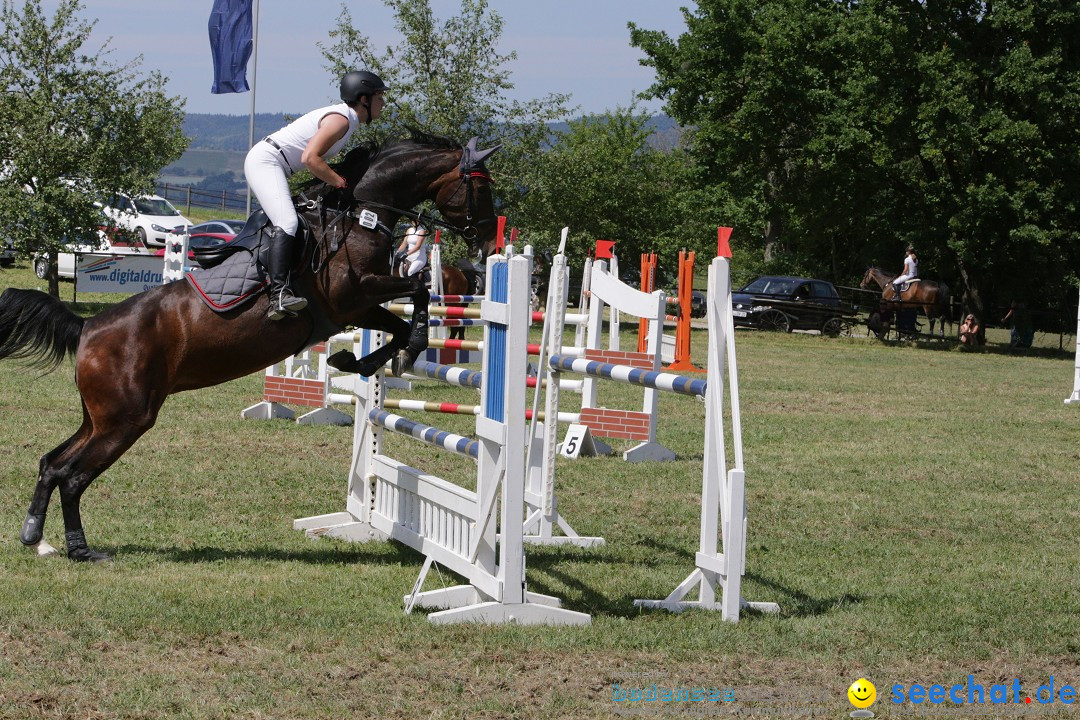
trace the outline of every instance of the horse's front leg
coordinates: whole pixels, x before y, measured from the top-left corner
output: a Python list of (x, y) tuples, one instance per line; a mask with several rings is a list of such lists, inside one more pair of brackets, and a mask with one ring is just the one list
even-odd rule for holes
[(379, 303), (406, 297), (412, 300), (414, 307), (410, 324), (383, 307), (375, 306), (364, 319), (363, 327), (388, 333), (390, 337), (384, 345), (363, 358), (357, 359), (348, 351), (339, 351), (326, 360), (332, 367), (347, 372), (356, 372), (364, 376), (370, 376), (392, 359), (392, 372), (398, 376), (411, 368), (418, 357), (428, 347), (430, 293), (418, 277), (396, 278), (385, 276), (370, 276), (362, 281), (359, 291), (369, 300)]
[(419, 278), (415, 278), (416, 286), (411, 296), (414, 306), (412, 316), (409, 336), (406, 347), (398, 353), (394, 360), (393, 371), (395, 375), (399, 375), (412, 367), (419, 355), (427, 349), (429, 342), (430, 313), (429, 309), (430, 293), (425, 284)]

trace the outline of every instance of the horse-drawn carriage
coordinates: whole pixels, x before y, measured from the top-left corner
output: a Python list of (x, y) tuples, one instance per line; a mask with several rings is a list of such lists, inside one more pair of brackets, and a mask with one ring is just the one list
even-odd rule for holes
[[(945, 338), (945, 322), (951, 323), (950, 312), (950, 292), (948, 286), (928, 280), (915, 279), (909, 282), (898, 292), (892, 284), (895, 275), (888, 274), (875, 267), (869, 267), (860, 284), (860, 288), (868, 288), (871, 283), (877, 284), (882, 291), (877, 307), (871, 310), (866, 322), (868, 329), (880, 339), (885, 339), (894, 331), (899, 339), (935, 338), (934, 331), (935, 321), (939, 323), (941, 340)], [(918, 318), (919, 309), (923, 311), (929, 322), (929, 333), (922, 333)]]

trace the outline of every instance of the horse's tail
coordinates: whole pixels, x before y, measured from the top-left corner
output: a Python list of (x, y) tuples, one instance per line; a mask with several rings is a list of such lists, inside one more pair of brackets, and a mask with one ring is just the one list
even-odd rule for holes
[(66, 355), (74, 357), (77, 351), (85, 320), (72, 312), (58, 299), (39, 291), (7, 288), (0, 297), (0, 358), (29, 359), (34, 360), (31, 364), (50, 372), (60, 364)]
[(471, 268), (459, 268), (462, 272), (466, 280), (466, 285), (467, 289), (466, 294), (477, 294), (480, 290), (477, 282), (479, 275)]
[(953, 324), (951, 298), (951, 292), (949, 286), (944, 283), (938, 283), (938, 296), (937, 301), (939, 305), (943, 307), (942, 316), (946, 320), (951, 324)]

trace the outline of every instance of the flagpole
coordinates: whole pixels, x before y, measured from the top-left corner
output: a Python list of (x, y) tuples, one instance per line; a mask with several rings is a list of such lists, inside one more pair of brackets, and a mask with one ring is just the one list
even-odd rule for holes
[[(257, 73), (258, 30), (259, 20), (259, 0), (254, 0), (253, 17), (253, 43), (252, 66), (251, 99), (249, 121), (249, 138), (248, 149), (254, 145), (254, 131)], [(250, 217), (251, 213), (252, 197), (250, 186), (249, 184), (247, 189), (246, 212), (246, 217)]]

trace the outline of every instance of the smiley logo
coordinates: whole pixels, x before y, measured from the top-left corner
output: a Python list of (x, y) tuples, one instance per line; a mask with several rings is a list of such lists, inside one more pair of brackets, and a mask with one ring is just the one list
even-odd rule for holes
[(848, 690), (848, 697), (851, 704), (857, 708), (862, 709), (867, 708), (875, 702), (876, 698), (876, 689), (874, 685), (864, 678), (860, 678), (851, 685)]

